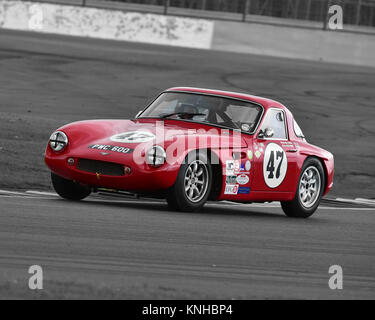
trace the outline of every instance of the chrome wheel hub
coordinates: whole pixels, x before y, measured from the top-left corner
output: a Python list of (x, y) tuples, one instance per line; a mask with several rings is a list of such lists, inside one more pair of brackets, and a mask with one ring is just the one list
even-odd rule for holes
[(185, 193), (187, 197), (190, 201), (195, 203), (200, 201), (205, 195), (207, 191), (208, 185), (208, 171), (206, 166), (201, 160), (196, 160), (190, 163), (185, 173)]
[(299, 195), (301, 203), (305, 208), (311, 208), (315, 204), (319, 197), (321, 189), (321, 177), (319, 172), (317, 168), (313, 166), (309, 166), (311, 167), (306, 168), (302, 175), (299, 186)]

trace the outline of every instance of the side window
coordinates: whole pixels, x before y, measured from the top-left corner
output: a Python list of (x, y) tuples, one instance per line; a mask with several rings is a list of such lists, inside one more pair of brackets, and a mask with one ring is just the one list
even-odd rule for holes
[(305, 137), (302, 131), (296, 121), (295, 120), (293, 121), (294, 127), (294, 131), (296, 136), (300, 138), (303, 138), (304, 140)]
[(270, 139), (287, 139), (285, 121), (285, 115), (283, 111), (279, 109), (269, 109), (266, 115), (262, 125), (261, 130), (266, 130), (264, 129), (269, 128), (273, 129), (274, 133), (273, 137)]

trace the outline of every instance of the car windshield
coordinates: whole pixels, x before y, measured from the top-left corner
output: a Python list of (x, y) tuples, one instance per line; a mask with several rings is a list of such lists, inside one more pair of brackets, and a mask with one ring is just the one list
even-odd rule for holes
[(238, 129), (244, 132), (253, 133), (258, 123), (262, 113), (262, 106), (235, 99), (192, 93), (168, 92), (160, 95), (138, 118), (162, 118), (179, 119), (183, 120), (209, 124), (226, 127), (233, 129)]

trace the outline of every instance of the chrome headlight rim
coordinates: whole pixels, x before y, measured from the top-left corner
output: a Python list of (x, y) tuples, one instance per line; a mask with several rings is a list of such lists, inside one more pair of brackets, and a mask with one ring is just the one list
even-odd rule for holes
[(49, 144), (50, 148), (55, 152), (62, 152), (67, 146), (69, 141), (67, 136), (64, 132), (60, 131), (55, 131), (55, 133), (54, 131), (50, 137), (49, 142)]
[(146, 155), (146, 163), (151, 166), (155, 167), (159, 167), (165, 163), (166, 161), (166, 152), (164, 148), (158, 145), (155, 145), (149, 149)]

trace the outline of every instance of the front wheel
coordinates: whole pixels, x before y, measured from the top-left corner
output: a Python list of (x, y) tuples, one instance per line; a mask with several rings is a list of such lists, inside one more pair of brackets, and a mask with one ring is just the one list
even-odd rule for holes
[(310, 217), (317, 209), (324, 191), (325, 181), (325, 177), (323, 167), (320, 161), (315, 158), (308, 158), (305, 162), (302, 168), (294, 200), (281, 202), (281, 205), (284, 212), (288, 217), (305, 218)]
[(212, 182), (212, 169), (206, 156), (202, 154), (199, 154), (195, 157), (187, 156), (184, 164), (182, 164), (175, 183), (168, 194), (167, 200), (168, 204), (172, 209), (181, 211), (190, 212), (197, 211), (202, 208), (207, 200), (211, 190)]
[(51, 173), (51, 178), (54, 189), (58, 195), (65, 199), (77, 201), (85, 198), (90, 195), (91, 191), (92, 190), (88, 187), (84, 186), (73, 181), (65, 179), (53, 173)]

